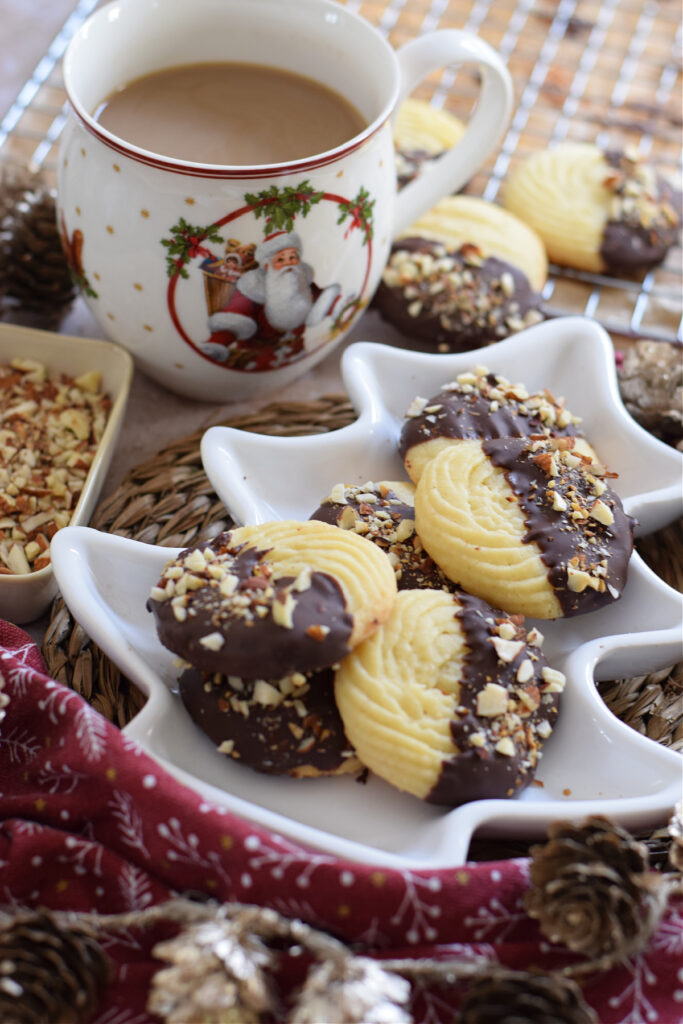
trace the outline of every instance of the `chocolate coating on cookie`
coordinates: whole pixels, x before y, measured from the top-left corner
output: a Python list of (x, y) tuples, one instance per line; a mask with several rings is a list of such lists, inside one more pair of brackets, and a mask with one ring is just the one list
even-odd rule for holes
[(406, 344), (411, 348), (445, 353), (474, 349), (490, 344), (543, 319), (538, 309), (542, 297), (533, 291), (525, 274), (519, 269), (496, 257), (485, 257), (474, 243), (450, 252), (440, 243), (423, 238), (401, 238), (395, 243), (374, 300), (374, 305), (382, 316), (406, 336)]
[(513, 796), (533, 780), (542, 742), (549, 736), (557, 716), (560, 697), (565, 682), (563, 674), (549, 668), (541, 650), (542, 636), (535, 629), (527, 634), (520, 615), (512, 617), (494, 610), (484, 601), (460, 591), (457, 597), (456, 615), (463, 631), (466, 648), (458, 708), (451, 726), (451, 736), (459, 753), (443, 763), (441, 775), (426, 799), (430, 802), (452, 806), (471, 800)]
[(185, 550), (166, 566), (146, 605), (155, 617), (157, 632), (162, 644), (201, 671), (222, 673), (250, 679), (279, 677), (291, 671), (308, 671), (327, 667), (348, 653), (353, 622), (339, 584), (328, 574), (314, 570), (297, 576), (280, 576), (268, 562), (268, 553), (253, 546), (234, 543), (230, 530), (209, 541)]
[(625, 513), (618, 495), (605, 483), (606, 469), (572, 452), (571, 448), (561, 447), (563, 441), (500, 438), (483, 441), (483, 450), (494, 465), (503, 469), (508, 482), (518, 499), (528, 529), (523, 543), (535, 543), (548, 570), (548, 580), (566, 617), (597, 610), (619, 598), (626, 584), (629, 560), (633, 549), (633, 519)]
[(619, 151), (606, 151), (603, 156), (613, 173), (609, 174), (605, 183), (613, 194), (610, 216), (605, 226), (600, 253), (608, 269), (618, 272), (630, 272), (657, 264), (663, 260), (668, 250), (677, 243), (681, 225), (681, 195), (654, 168)]
[(189, 669), (180, 676), (179, 686), (181, 698), (192, 719), (209, 737), (220, 752), (258, 771), (270, 774), (304, 777), (350, 773), (361, 770), (361, 766), (345, 736), (342, 722), (334, 700), (334, 673), (331, 668), (308, 674), (294, 673), (277, 680), (260, 680), (250, 681)]
[(575, 436), (580, 420), (567, 410), (562, 399), (556, 399), (547, 391), (530, 395), (521, 384), (513, 384), (504, 377), (479, 368), (475, 371), (461, 374), (430, 399), (415, 399), (407, 413), (399, 441), (399, 451), (403, 459), (410, 448), (434, 438), (475, 439), (506, 437), (527, 437), (532, 435)]
[(361, 486), (338, 484), (332, 493), (310, 517), (359, 533), (385, 551), (394, 568), (398, 589), (442, 589), (452, 591), (455, 587), (424, 549), (415, 531), (414, 504), (408, 501), (407, 497), (412, 488), (410, 484), (401, 484), (405, 497), (400, 497), (387, 482), (369, 482)]
[(409, 150), (399, 149), (394, 152), (398, 187), (402, 188), (417, 177), (422, 171), (425, 165), (432, 161), (442, 154), (429, 152), (423, 149), (415, 149)]

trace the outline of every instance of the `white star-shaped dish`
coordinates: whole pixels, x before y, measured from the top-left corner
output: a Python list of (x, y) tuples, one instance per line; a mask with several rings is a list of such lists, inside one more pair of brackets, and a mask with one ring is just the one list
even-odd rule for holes
[[(174, 775), (214, 805), (232, 811), (312, 847), (364, 863), (430, 868), (463, 863), (474, 831), (525, 838), (543, 834), (551, 820), (601, 813), (632, 829), (662, 824), (681, 795), (681, 757), (622, 724), (601, 701), (594, 681), (651, 672), (683, 659), (683, 597), (658, 578), (634, 553), (624, 594), (616, 604), (590, 615), (541, 624), (548, 661), (568, 676), (559, 722), (545, 747), (536, 783), (515, 799), (474, 801), (450, 811), (423, 803), (372, 776), (363, 787), (349, 777), (300, 780), (263, 776), (224, 757), (188, 717), (178, 697), (173, 656), (160, 645), (145, 601), (164, 564), (176, 552), (75, 526), (61, 531), (53, 540), (53, 562), (58, 581), (71, 612), (100, 647), (149, 698), (145, 708), (124, 730)], [(259, 435), (221, 427), (209, 428), (202, 441), (202, 457), (208, 476), (236, 522), (260, 522), (275, 518), (307, 519), (335, 483), (406, 478), (396, 445), (405, 411), (416, 394), (428, 398), (459, 373), (480, 364), (534, 390), (546, 387), (565, 398), (602, 459), (620, 475), (615, 484), (627, 511), (639, 519), (639, 532), (650, 532), (677, 518), (683, 507), (683, 457), (637, 426), (620, 403), (611, 341), (591, 320), (575, 317), (546, 322), (479, 352), (436, 357), (362, 341), (347, 348), (342, 363), (344, 382), (359, 418), (351, 425), (329, 434), (290, 438)]]

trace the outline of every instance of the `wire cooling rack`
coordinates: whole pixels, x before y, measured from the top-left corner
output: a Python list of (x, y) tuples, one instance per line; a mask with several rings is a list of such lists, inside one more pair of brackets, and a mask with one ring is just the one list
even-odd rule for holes
[[(467, 186), (467, 192), (495, 202), (508, 171), (528, 154), (564, 139), (595, 142), (604, 148), (633, 147), (680, 183), (681, 179), (683, 123), (681, 107), (681, 26), (679, 5), (671, 0), (388, 0), (348, 0), (346, 5), (376, 25), (396, 47), (419, 34), (448, 26), (475, 32), (498, 50), (513, 76), (516, 104), (512, 120), (500, 147)], [(547, 315), (583, 314), (594, 318), (615, 336), (683, 342), (683, 280), (681, 248), (676, 246), (661, 265), (637, 277), (619, 278), (552, 267), (544, 295)], [(61, 58), (71, 37), (99, 0), (80, 1), (0, 124), (0, 159), (42, 169), (49, 182), (55, 177), (59, 137), (66, 119), (66, 99), (61, 76)], [(478, 75), (467, 68), (445, 70), (425, 81), (415, 94), (467, 120), (478, 94)]]

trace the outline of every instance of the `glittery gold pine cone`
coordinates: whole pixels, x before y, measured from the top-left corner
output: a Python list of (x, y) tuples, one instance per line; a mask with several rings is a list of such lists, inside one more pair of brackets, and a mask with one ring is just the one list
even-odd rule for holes
[(594, 1012), (585, 1002), (577, 984), (569, 979), (558, 976), (520, 972), (500, 968), (474, 982), (468, 990), (461, 1007), (459, 1024), (530, 1024), (547, 1024), (551, 1021), (557, 1024), (597, 1024), (598, 1019)]
[(581, 826), (565, 822), (554, 823), (548, 830), (548, 843), (532, 847), (530, 873), (532, 887), (526, 894), (525, 905), (530, 916), (537, 919), (546, 937), (588, 957), (598, 957), (626, 952), (638, 944), (638, 936), (649, 934), (650, 897), (660, 876), (649, 870), (649, 855), (645, 845), (636, 841), (626, 832), (606, 819), (598, 816), (587, 819)]
[(154, 955), (171, 965), (155, 973), (146, 1007), (168, 1024), (257, 1024), (270, 1019), (278, 1003), (267, 970), (273, 964), (273, 954), (254, 934), (240, 926), (240, 922), (218, 918), (189, 927), (170, 940), (157, 944), (152, 951)]
[(638, 423), (654, 435), (683, 450), (683, 351), (672, 343), (653, 341), (638, 341), (624, 351), (622, 361), (618, 368), (618, 380), (621, 396), (627, 410)]
[(410, 998), (410, 983), (405, 979), (382, 968), (381, 963), (365, 957), (354, 957), (349, 955), (326, 960), (311, 969), (298, 997), (296, 1005), (287, 1020), (287, 1024), (320, 1024), (325, 1021), (342, 1021), (346, 1024), (369, 1024), (376, 1021), (385, 1024), (411, 1024), (413, 1018), (405, 1008)]
[(0, 924), (0, 1021), (4, 1024), (44, 1024), (49, 1021), (61, 1024), (81, 1024), (91, 1019), (99, 1003), (101, 994), (110, 980), (110, 962), (91, 933), (79, 924), (71, 927), (60, 926), (48, 911), (22, 913)]

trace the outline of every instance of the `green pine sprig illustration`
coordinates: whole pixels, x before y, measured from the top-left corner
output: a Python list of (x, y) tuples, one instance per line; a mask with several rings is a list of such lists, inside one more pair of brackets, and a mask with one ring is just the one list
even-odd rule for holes
[(349, 233), (356, 228), (361, 228), (363, 232), (363, 246), (373, 237), (373, 209), (375, 200), (369, 198), (369, 192), (362, 186), (354, 200), (338, 203), (340, 214), (336, 224), (342, 224), (349, 217), (351, 218), (346, 230), (344, 238), (348, 237)]
[(184, 264), (199, 254), (210, 259), (213, 255), (203, 244), (204, 242), (223, 243), (224, 239), (219, 233), (218, 227), (214, 224), (204, 227), (192, 226), (182, 216), (171, 229), (171, 238), (161, 240), (161, 244), (169, 250), (166, 259), (168, 277), (174, 277), (179, 275), (187, 279), (189, 275)]
[(287, 186), (281, 189), (274, 185), (257, 193), (245, 193), (245, 202), (251, 206), (256, 218), (264, 218), (264, 234), (267, 235), (276, 230), (292, 231), (296, 215), (306, 217), (312, 206), (320, 202), (324, 194), (314, 190), (307, 179), (296, 186)]

